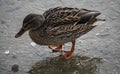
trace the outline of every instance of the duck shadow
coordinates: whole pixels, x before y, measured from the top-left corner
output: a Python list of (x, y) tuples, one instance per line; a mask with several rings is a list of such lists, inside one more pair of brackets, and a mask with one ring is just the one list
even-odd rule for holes
[(85, 56), (73, 56), (71, 59), (67, 60), (61, 57), (47, 58), (49, 59), (39, 61), (32, 66), (28, 73), (31, 74), (98, 74), (99, 72), (99, 66), (101, 62), (102, 64), (102, 59), (97, 57), (92, 58)]

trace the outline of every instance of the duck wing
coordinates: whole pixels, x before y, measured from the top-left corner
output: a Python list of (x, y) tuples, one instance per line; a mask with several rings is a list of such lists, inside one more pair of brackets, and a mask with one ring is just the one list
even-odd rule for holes
[(83, 9), (74, 8), (64, 7), (65, 8), (59, 7), (55, 7), (57, 8), (52, 8), (46, 11), (43, 15), (45, 18), (44, 27), (46, 27), (46, 31), (52, 33), (56, 33), (54, 32), (58, 33), (72, 31), (77, 30), (77, 29), (82, 27), (82, 30), (80, 31), (82, 31), (87, 28), (84, 27), (88, 27), (91, 23), (92, 24), (96, 21), (96, 17), (101, 14), (100, 12), (91, 10)]

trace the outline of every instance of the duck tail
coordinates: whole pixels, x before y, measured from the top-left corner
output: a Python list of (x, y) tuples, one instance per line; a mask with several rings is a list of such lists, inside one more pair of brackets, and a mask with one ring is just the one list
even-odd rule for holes
[[(81, 18), (79, 22), (76, 24), (82, 24), (88, 25), (95, 22), (96, 21), (96, 17), (100, 15), (101, 13), (98, 11), (89, 10), (85, 9), (81, 9), (85, 12), (83, 15), (80, 15), (80, 19)], [(89, 24), (87, 24), (87, 23), (88, 23)]]
[(88, 16), (89, 16), (89, 21), (88, 19), (87, 25), (91, 25), (95, 23), (97, 20), (97, 18), (95, 18), (101, 14), (99, 11), (89, 11), (91, 12), (87, 12), (89, 13), (85, 15)]
[(87, 25), (92, 26), (93, 26), (94, 23), (100, 21), (105, 21), (105, 19), (95, 18), (101, 14), (99, 11), (90, 11), (93, 12), (88, 14), (91, 15), (92, 15), (88, 22), (87, 21)]

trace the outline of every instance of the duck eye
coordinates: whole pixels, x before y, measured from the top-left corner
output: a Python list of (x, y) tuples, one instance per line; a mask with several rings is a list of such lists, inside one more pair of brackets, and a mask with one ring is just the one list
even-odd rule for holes
[(24, 24), (23, 26), (25, 29), (28, 25), (29, 24)]
[(24, 25), (25, 29), (27, 26), (28, 25)]

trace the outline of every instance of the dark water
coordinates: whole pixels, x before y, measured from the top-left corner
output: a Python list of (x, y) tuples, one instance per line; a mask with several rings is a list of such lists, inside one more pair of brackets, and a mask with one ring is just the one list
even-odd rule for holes
[[(0, 74), (120, 74), (120, 0), (0, 0)], [(69, 60), (66, 60), (60, 57), (58, 57), (59, 53), (51, 53), (51, 50), (45, 46), (41, 46), (37, 45), (35, 47), (31, 46), (31, 42), (32, 42), (28, 35), (28, 33), (25, 33), (21, 38), (15, 39), (14, 37), (22, 25), (23, 18), (28, 14), (31, 13), (35, 13), (40, 14), (44, 12), (46, 10), (52, 7), (56, 7), (57, 6), (67, 6), (71, 7), (84, 8), (97, 10), (101, 12), (103, 14), (98, 18), (103, 18), (107, 20), (104, 22), (99, 22), (95, 24), (99, 24), (98, 26), (88, 33), (80, 38), (76, 40), (76, 49), (73, 55), (73, 58)], [(11, 69), (16, 63), (18, 66), (19, 71), (15, 72), (14, 73)], [(65, 45), (65, 49), (69, 49), (71, 45), (72, 44), (68, 43)]]

